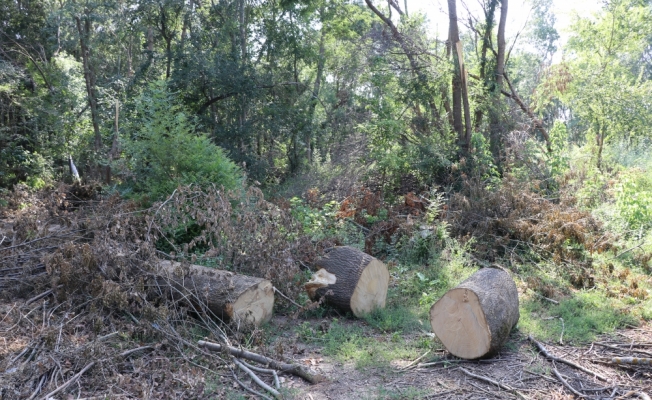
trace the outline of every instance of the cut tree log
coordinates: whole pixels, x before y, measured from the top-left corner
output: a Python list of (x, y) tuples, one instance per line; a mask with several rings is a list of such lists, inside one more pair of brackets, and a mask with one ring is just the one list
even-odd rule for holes
[(455, 288), (449, 291), (430, 308), (430, 319), (432, 330), (451, 354), (464, 359), (475, 359), (492, 355), (498, 351), (507, 339), (511, 330), (519, 320), (519, 301), (516, 285), (508, 273), (502, 270), (493, 268), (483, 268), (474, 274)]
[(196, 307), (206, 306), (218, 318), (256, 326), (271, 320), (274, 301), (274, 289), (272, 283), (265, 279), (235, 274), (231, 272), (214, 269), (196, 265), (183, 265), (177, 262), (160, 261), (158, 274), (156, 278), (159, 285), (170, 286), (173, 298), (189, 300)]
[(305, 284), (305, 288), (311, 300), (316, 301), (323, 298), (327, 302), (345, 311), (351, 311), (355, 316), (360, 317), (380, 308), (384, 308), (385, 304), (389, 281), (389, 273), (385, 264), (373, 257), (354, 248), (346, 246), (339, 246), (333, 248), (323, 257), (316, 262), (316, 266), (320, 269), (313, 275), (311, 280)]

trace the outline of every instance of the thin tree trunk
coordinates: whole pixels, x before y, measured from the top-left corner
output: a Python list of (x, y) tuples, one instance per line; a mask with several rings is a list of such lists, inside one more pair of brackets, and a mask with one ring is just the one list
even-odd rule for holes
[(453, 115), (453, 126), (458, 138), (458, 144), (463, 153), (467, 153), (468, 147), (465, 131), (462, 120), (462, 99), (463, 85), (460, 68), (460, 64), (456, 47), (458, 42), (460, 42), (456, 8), (456, 0), (448, 0), (449, 18), (449, 34), (447, 46), (449, 46), (450, 51), (446, 51), (453, 56), (454, 65), (455, 69), (452, 81)]
[[(319, 102), (319, 97), (321, 84), (325, 61), (325, 29), (322, 27), (319, 46), (319, 54), (317, 64), (317, 75), (314, 83), (311, 103), (310, 104), (310, 111), (308, 115), (310, 116), (310, 125), (312, 126), (314, 123), (317, 103)], [(308, 129), (306, 135), (307, 155), (309, 163), (312, 163), (312, 134), (311, 136), (312, 129)], [(320, 10), (320, 15), (324, 14), (324, 9), (323, 6)]]
[(246, 36), (246, 31), (245, 8), (245, 0), (239, 0), (239, 14), (240, 36), (240, 40), (241, 52), (242, 62), (244, 63), (246, 59), (247, 55)]
[[(491, 35), (493, 30), (494, 22), (495, 8), (499, 0), (492, 0), (489, 4), (489, 8), (486, 12), (485, 25), (485, 30), (483, 34), (482, 43), (480, 65), (480, 79), (483, 86), (486, 90), (488, 81), (486, 77), (487, 63), (487, 54), (490, 47)], [(482, 107), (477, 107), (475, 111), (474, 122), (474, 129), (479, 130), (482, 124), (484, 115), (484, 111)]]
[(97, 101), (95, 87), (95, 80), (90, 63), (90, 50), (87, 41), (88, 41), (91, 29), (91, 23), (89, 17), (86, 16), (83, 29), (80, 17), (75, 17), (77, 27), (80, 38), (80, 45), (84, 72), (84, 76), (86, 84), (88, 101), (91, 112), (91, 116), (94, 133), (94, 147), (95, 151), (99, 152), (102, 145), (102, 139), (99, 127), (99, 118), (97, 108)]
[(496, 77), (496, 81), (498, 86), (498, 90), (502, 89), (504, 71), (505, 67), (505, 52), (506, 48), (505, 33), (506, 22), (508, 9), (508, 0), (500, 0), (501, 4), (501, 12), (497, 35), (497, 44)]
[(460, 40), (456, 45), (457, 57), (459, 68), (462, 87), (462, 102), (464, 114), (464, 143), (466, 147), (465, 150), (468, 151), (470, 146), (471, 138), (471, 127), (472, 129), (471, 121), (469, 100), (468, 93), (467, 72), (465, 66), (463, 54), (462, 42)]
[[(508, 0), (500, 0), (501, 6), (501, 11), (497, 35), (497, 50), (495, 75), (496, 87), (496, 95), (503, 90), (503, 85), (505, 73), (505, 55), (506, 51), (505, 30), (508, 8)], [(494, 111), (490, 115), (491, 120), (489, 137), (490, 149), (495, 163), (500, 169), (501, 165), (501, 156), (503, 144), (502, 141), (503, 126), (500, 120), (498, 112)]]

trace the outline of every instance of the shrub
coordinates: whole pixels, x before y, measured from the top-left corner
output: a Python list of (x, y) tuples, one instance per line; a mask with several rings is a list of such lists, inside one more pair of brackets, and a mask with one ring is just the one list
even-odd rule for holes
[(168, 195), (180, 185), (195, 184), (204, 187), (212, 184), (230, 189), (241, 185), (243, 177), (236, 165), (228, 158), (223, 150), (212, 143), (207, 136), (199, 132), (197, 123), (174, 98), (163, 82), (154, 82), (147, 91), (137, 98), (135, 106), (135, 114), (129, 127), (130, 135), (125, 145), (125, 150), (130, 171), (128, 186), (134, 193), (147, 195), (153, 200), (160, 199)]

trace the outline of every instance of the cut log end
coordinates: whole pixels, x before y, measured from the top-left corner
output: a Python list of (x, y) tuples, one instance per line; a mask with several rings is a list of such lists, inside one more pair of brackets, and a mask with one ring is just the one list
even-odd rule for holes
[(490, 351), (491, 341), (491, 334), (477, 294), (467, 289), (456, 288), (447, 293), (431, 308), (430, 315), (431, 323), (436, 336), (444, 343), (447, 350), (458, 357), (466, 359), (473, 359), (481, 357)]
[(386, 266), (378, 260), (374, 258), (362, 272), (359, 280), (351, 296), (350, 305), (353, 314), (359, 317), (369, 313), (377, 309), (385, 307), (387, 293), (389, 281), (389, 274)]
[(513, 280), (506, 271), (492, 268), (484, 268), (474, 274), (455, 288), (449, 291), (430, 308), (430, 319), (432, 330), (451, 354), (464, 359), (474, 359), (489, 356), (498, 352), (507, 339), (511, 330), (519, 320), (519, 305), (517, 288)]
[(274, 294), (273, 286), (270, 281), (264, 280), (242, 293), (239, 297), (236, 302), (231, 305), (231, 310), (230, 319), (234, 321), (240, 321), (257, 326), (267, 322), (271, 319), (273, 314)]

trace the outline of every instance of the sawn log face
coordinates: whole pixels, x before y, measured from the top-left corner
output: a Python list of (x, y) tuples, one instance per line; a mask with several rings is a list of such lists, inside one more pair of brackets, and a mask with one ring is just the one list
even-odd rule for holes
[(470, 359), (484, 357), (496, 354), (507, 339), (511, 330), (519, 320), (519, 301), (516, 285), (508, 273), (499, 269), (485, 268), (480, 270), (456, 287), (448, 292), (431, 307), (430, 316), (433, 331), (451, 353), (459, 357)]

